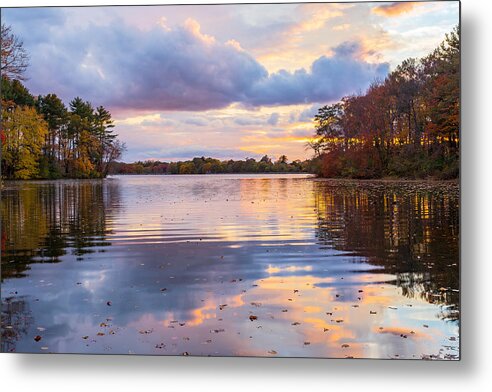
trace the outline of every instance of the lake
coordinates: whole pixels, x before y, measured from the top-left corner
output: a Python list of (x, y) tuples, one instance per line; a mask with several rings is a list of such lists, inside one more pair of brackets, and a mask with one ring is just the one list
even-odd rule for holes
[(117, 176), (102, 180), (74, 180), (5, 182), (1, 200), (2, 230), (1, 280), (2, 326), (1, 350), (18, 352), (230, 356), (434, 359), (459, 359), (459, 188), (457, 183), (441, 182), (323, 180), (304, 175), (232, 175)]

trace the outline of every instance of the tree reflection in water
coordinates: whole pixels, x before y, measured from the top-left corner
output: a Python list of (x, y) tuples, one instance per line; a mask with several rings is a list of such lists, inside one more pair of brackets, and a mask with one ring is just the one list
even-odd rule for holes
[(380, 272), (397, 276), (394, 283), (401, 288), (404, 296), (411, 297), (419, 296), (429, 302), (443, 305), (442, 317), (451, 320), (457, 320), (459, 316), (459, 189), (456, 183), (439, 183), (352, 181), (317, 181), (315, 185), (316, 207), (318, 218), (317, 236), (321, 244), (365, 257), (372, 264), (382, 267)]
[(377, 181), (332, 181), (280, 176), (127, 176), (97, 181), (8, 182), (2, 196), (2, 351), (35, 352), (128, 353), (168, 355), (189, 352), (195, 355), (270, 355), (271, 349), (282, 356), (400, 358), (431, 358), (456, 359), (459, 354), (459, 189), (457, 184)]
[(31, 263), (59, 263), (61, 257), (69, 252), (82, 261), (85, 254), (95, 252), (97, 248), (111, 245), (104, 237), (111, 232), (107, 227), (107, 222), (119, 202), (119, 190), (117, 181), (88, 180), (74, 181), (32, 182), (10, 187), (8, 181), (2, 192), (1, 210), (2, 220), (2, 281), (7, 278), (24, 276)]

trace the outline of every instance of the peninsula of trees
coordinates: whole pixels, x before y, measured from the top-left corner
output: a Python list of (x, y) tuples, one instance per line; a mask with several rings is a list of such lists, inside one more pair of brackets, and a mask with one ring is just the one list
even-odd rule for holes
[(22, 83), (28, 63), (28, 56), (23, 47), (22, 42), (12, 32), (10, 27), (2, 24), (1, 29), (1, 104), (2, 126), (0, 135), (1, 139), (1, 168), (2, 178), (11, 179), (30, 179), (39, 178), (43, 179), (64, 178), (101, 178), (108, 174), (111, 163), (121, 156), (124, 146), (113, 132), (114, 125), (109, 112), (102, 106), (94, 108), (92, 104), (78, 97), (71, 100), (68, 107), (54, 94), (34, 97)]
[(347, 96), (337, 103), (320, 108), (315, 118), (316, 135), (309, 144), (320, 162), (318, 174), (323, 177), (376, 178), (386, 177), (409, 178), (424, 178), (431, 177), (445, 179), (457, 178), (459, 174), (460, 134), (460, 32), (457, 26), (432, 53), (420, 60), (410, 59), (404, 61), (382, 81), (373, 83), (364, 94)]

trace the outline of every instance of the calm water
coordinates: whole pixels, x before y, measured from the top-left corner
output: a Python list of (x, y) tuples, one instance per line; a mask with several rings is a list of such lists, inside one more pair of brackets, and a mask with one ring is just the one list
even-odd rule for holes
[(459, 359), (459, 187), (448, 183), (322, 181), (300, 175), (210, 175), (206, 176), (124, 176), (94, 181), (7, 182), (2, 193), (2, 276), (2, 351), (182, 355), (217, 355)]

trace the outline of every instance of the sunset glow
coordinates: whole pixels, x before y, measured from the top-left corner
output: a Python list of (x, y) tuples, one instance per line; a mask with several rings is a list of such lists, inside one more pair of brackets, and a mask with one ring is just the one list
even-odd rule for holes
[(128, 147), (122, 161), (155, 159), (168, 161), (189, 159), (199, 155), (221, 159), (258, 158), (265, 154), (275, 158), (284, 153), (290, 160), (311, 158), (313, 152), (305, 147), (313, 132), (312, 118), (320, 106), (338, 101), (344, 96), (364, 91), (375, 79), (383, 79), (395, 66), (408, 57), (420, 57), (431, 51), (459, 21), (459, 2), (389, 3), (314, 4), (281, 4), (131, 7), (95, 8), (31, 8), (3, 9), (3, 19), (21, 37), (30, 56), (26, 85), (35, 96), (56, 91), (66, 104), (77, 95), (110, 109), (120, 138)]

